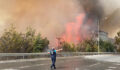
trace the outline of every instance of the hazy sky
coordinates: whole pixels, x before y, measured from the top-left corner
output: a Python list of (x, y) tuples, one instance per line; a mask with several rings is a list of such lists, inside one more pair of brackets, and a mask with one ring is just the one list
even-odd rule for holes
[(101, 28), (105, 31), (109, 33), (109, 37), (110, 37), (114, 38), (116, 35), (119, 30), (120, 32), (120, 19), (119, 21), (120, 16), (120, 0), (100, 0), (102, 4), (104, 11), (105, 16), (111, 16), (109, 15), (115, 11), (115, 10), (119, 9), (119, 10), (116, 14), (115, 12), (116, 16), (115, 16), (111, 19), (110, 23), (105, 24), (105, 27), (104, 24)]
[(103, 7), (105, 11), (105, 14), (109, 14), (115, 10), (115, 9), (120, 8), (120, 0), (100, 0), (100, 2), (101, 2)]

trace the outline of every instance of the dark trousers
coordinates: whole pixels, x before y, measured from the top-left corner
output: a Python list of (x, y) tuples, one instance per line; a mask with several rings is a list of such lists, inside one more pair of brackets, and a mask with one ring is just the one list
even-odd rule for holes
[(51, 57), (52, 65), (50, 66), (55, 68), (56, 57)]

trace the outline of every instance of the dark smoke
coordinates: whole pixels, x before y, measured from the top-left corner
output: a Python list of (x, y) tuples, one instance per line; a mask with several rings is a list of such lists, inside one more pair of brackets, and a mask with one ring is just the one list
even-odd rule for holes
[(103, 14), (103, 9), (99, 1), (93, 0), (77, 0), (79, 3), (79, 8), (80, 6), (79, 11), (80, 9), (79, 14), (77, 17), (77, 20), (75, 22), (71, 23), (67, 23), (66, 28), (66, 33), (65, 31), (63, 38), (64, 36), (65, 41), (70, 42), (70, 43), (73, 42), (76, 44), (77, 44), (87, 39), (91, 39), (91, 38), (95, 37), (96, 33), (98, 34), (99, 31), (98, 26), (99, 26), (98, 21), (99, 20), (102, 18)]
[(79, 0), (80, 4), (80, 6), (81, 4), (83, 8), (84, 10), (84, 11), (92, 17), (96, 17), (100, 19), (100, 17), (101, 19), (104, 14), (102, 13), (104, 13), (102, 5), (99, 1), (100, 0)]

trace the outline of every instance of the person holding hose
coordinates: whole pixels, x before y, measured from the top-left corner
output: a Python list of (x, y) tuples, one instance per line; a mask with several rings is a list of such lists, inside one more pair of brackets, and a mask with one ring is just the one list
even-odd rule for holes
[(62, 50), (63, 49), (55, 50), (55, 48), (53, 46), (52, 49), (47, 53), (50, 54), (52, 63), (51, 66), (51, 70), (54, 66), (54, 69), (56, 69), (55, 62), (56, 64), (56, 52), (58, 52)]

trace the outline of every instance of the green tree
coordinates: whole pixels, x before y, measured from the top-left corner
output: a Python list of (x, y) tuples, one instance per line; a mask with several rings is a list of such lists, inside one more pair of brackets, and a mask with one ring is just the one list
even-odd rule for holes
[(89, 43), (88, 45), (87, 43), (86, 48), (86, 50), (84, 51), (88, 52), (92, 52), (92, 48)]
[(46, 47), (48, 47), (49, 42), (47, 38), (42, 39), (41, 35), (39, 34), (38, 34), (35, 39), (34, 44), (33, 52), (43, 52)]
[(69, 44), (71, 43), (64, 42), (62, 46), (63, 47), (63, 51), (66, 52), (75, 52), (76, 51), (75, 46), (74, 44)]
[(120, 30), (117, 34), (117, 36), (115, 38), (115, 43), (117, 46), (117, 51), (120, 52)]
[(114, 52), (115, 51), (115, 47), (112, 43), (105, 41), (100, 40), (99, 42), (100, 46), (99, 44), (100, 48), (100, 51), (103, 52)]
[(79, 44), (81, 45), (78, 46), (78, 50), (81, 52), (96, 52), (98, 47), (97, 45), (97, 41), (96, 41), (92, 39), (88, 39), (90, 40), (85, 40)]
[(23, 34), (24, 41), (23, 42), (23, 52), (25, 53), (29, 53), (33, 52), (34, 45), (35, 35), (35, 30), (34, 30), (30, 27), (28, 27), (26, 32), (27, 33)]
[(85, 52), (85, 47), (86, 49), (85, 44), (86, 43), (82, 42), (76, 45), (76, 47), (78, 52)]
[(68, 42), (63, 43), (63, 44), (62, 47), (63, 45), (63, 49), (64, 51), (73, 52), (97, 52), (98, 50), (97, 41), (90, 39), (89, 40), (85, 40), (76, 45), (74, 44), (66, 43)]
[(7, 30), (5, 30), (5, 31), (1, 37), (0, 40), (0, 52), (4, 52), (5, 53), (9, 52), (12, 53), (16, 52), (20, 52), (22, 50), (20, 50), (22, 46), (22, 42), (23, 40), (20, 33), (16, 32), (15, 28), (12, 24), (11, 27)]
[(40, 34), (35, 34), (35, 30), (30, 27), (28, 28), (27, 29), (26, 33), (21, 33), (17, 32), (14, 26), (12, 25), (11, 24), (10, 28), (6, 29), (5, 31), (0, 38), (0, 52), (3, 53), (29, 53), (36, 52), (40, 52), (44, 50), (44, 48), (48, 46), (49, 42), (47, 39), (48, 38), (42, 38)]

